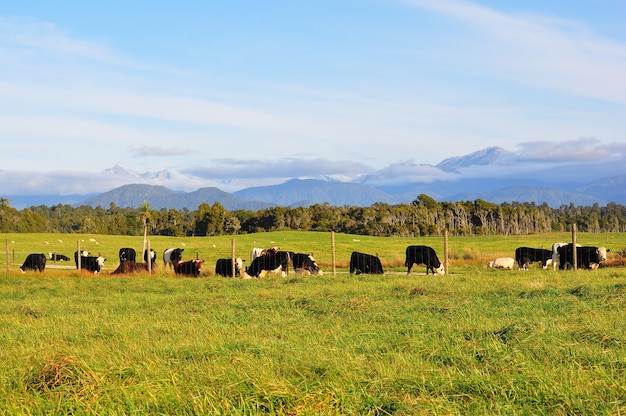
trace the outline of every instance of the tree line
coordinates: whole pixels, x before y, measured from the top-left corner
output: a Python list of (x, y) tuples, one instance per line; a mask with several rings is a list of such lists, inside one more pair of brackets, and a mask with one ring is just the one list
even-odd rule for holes
[(546, 204), (537, 205), (533, 202), (496, 204), (481, 200), (458, 202), (439, 202), (422, 193), (411, 203), (395, 205), (376, 203), (369, 207), (335, 206), (326, 203), (302, 207), (272, 207), (257, 211), (243, 210), (228, 211), (219, 203), (201, 203), (196, 211), (169, 209), (152, 210), (146, 202), (139, 208), (122, 208), (111, 202), (108, 208), (85, 206), (74, 207), (70, 205), (34, 206), (20, 210), (13, 208), (8, 199), (0, 198), (0, 232), (22, 232), (81, 233), (123, 235), (143, 235), (146, 226), (149, 235), (178, 236), (196, 236), (229, 235), (283, 230), (330, 231), (360, 235), (409, 237), (442, 235), (446, 229), (450, 235), (515, 235), (569, 231), (575, 223), (578, 230), (584, 232), (626, 232), (626, 206), (611, 202), (604, 206), (577, 206), (573, 204), (552, 208)]

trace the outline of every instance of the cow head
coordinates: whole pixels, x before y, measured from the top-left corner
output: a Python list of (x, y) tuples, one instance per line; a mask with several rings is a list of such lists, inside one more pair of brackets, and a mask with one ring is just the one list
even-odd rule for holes
[(243, 268), (243, 259), (239, 257), (238, 256), (235, 260), (235, 272), (239, 274), (242, 272)]

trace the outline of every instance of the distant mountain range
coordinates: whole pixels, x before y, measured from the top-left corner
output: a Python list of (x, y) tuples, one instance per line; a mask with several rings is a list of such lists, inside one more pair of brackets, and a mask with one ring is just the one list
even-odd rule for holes
[[(277, 185), (248, 187), (231, 193), (225, 192), (216, 187), (201, 188), (192, 192), (177, 191), (159, 185), (129, 184), (117, 187), (107, 192), (89, 195), (43, 196), (5, 196), (14, 207), (64, 204), (108, 207), (112, 202), (121, 207), (138, 207), (147, 201), (153, 209), (171, 208), (196, 210), (201, 203), (211, 204), (218, 202), (228, 210), (258, 210), (273, 206), (307, 206), (326, 203), (337, 206), (369, 206), (378, 202), (393, 204), (409, 203), (423, 193), (440, 202), (447, 201), (464, 201), (480, 199), (498, 204), (506, 202), (532, 202), (538, 205), (545, 203), (554, 208), (564, 205), (590, 206), (596, 203), (603, 206), (610, 202), (626, 205), (626, 170), (621, 169), (624, 175), (591, 178), (587, 181), (572, 178), (579, 175), (565, 173), (558, 175), (551, 172), (563, 172), (563, 167), (551, 171), (539, 172), (532, 168), (511, 173), (512, 167), (518, 166), (515, 155), (497, 146), (476, 152), (466, 156), (447, 159), (435, 166), (427, 165), (405, 165), (411, 176), (397, 171), (382, 171), (347, 182), (325, 179), (291, 179)], [(166, 170), (148, 175), (158, 178), (166, 178), (171, 176)], [(477, 169), (494, 173), (480, 176), (469, 174)], [(571, 165), (570, 171), (576, 173), (585, 169)], [(115, 167), (116, 174), (124, 174), (123, 168)], [(416, 176), (415, 171), (426, 172), (421, 176)]]

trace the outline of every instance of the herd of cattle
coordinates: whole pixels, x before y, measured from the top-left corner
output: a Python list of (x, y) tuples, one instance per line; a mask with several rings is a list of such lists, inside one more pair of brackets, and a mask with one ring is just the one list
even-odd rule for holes
[[(308, 254), (280, 251), (277, 246), (267, 249), (253, 248), (251, 255), (251, 263), (249, 267), (244, 268), (242, 259), (237, 257), (234, 261), (235, 276), (246, 278), (258, 278), (271, 271), (287, 274), (290, 266), (303, 273), (314, 274), (323, 274), (313, 258)], [(156, 270), (157, 264), (155, 250), (144, 251), (143, 262), (137, 262), (137, 253), (133, 248), (125, 247), (119, 250), (119, 266), (110, 274), (126, 274)], [(200, 275), (204, 260), (194, 259), (183, 261), (183, 254), (184, 248), (168, 248), (163, 251), (163, 266), (174, 270), (175, 274), (196, 277)], [(20, 268), (22, 272), (32, 270), (43, 272), (48, 259), (56, 261), (70, 261), (69, 257), (51, 252), (49, 255), (32, 253), (28, 255)], [(106, 260), (103, 256), (92, 256), (86, 251), (75, 251), (74, 256), (76, 268), (98, 275), (102, 269)], [(227, 277), (233, 277), (233, 260), (221, 258), (216, 261), (216, 275)]]
[[(297, 272), (303, 274), (323, 274), (312, 255), (279, 250), (278, 246), (265, 249), (253, 248), (250, 257), (250, 265), (244, 268), (243, 264), (244, 260), (240, 258), (223, 258), (216, 260), (215, 275), (227, 277), (234, 277), (249, 278), (259, 278), (270, 272), (280, 273), (284, 276), (288, 275), (290, 265)], [(515, 250), (515, 257), (501, 257), (489, 262), (488, 267), (512, 270), (517, 262), (519, 270), (528, 270), (530, 263), (540, 262), (544, 269), (552, 265), (554, 269), (567, 269), (573, 267), (575, 257), (577, 268), (594, 269), (607, 258), (608, 249), (601, 247), (581, 246), (577, 244), (575, 254), (572, 243), (555, 243), (551, 250), (526, 247), (520, 247)], [(426, 273), (445, 275), (445, 270), (435, 251), (432, 247), (421, 245), (411, 245), (406, 248), (406, 258), (407, 276), (411, 273), (412, 265), (426, 265)], [(155, 250), (144, 251), (143, 262), (137, 262), (136, 250), (126, 247), (119, 250), (119, 265), (111, 274), (126, 274), (151, 271), (156, 269), (156, 254)], [(194, 259), (183, 261), (183, 248), (168, 248), (163, 251), (163, 266), (174, 270), (175, 275), (199, 277), (204, 260)], [(385, 274), (379, 256), (354, 251), (351, 255), (349, 268), (350, 274)], [(69, 257), (60, 254), (48, 253), (50, 255), (30, 253), (20, 268), (23, 273), (29, 270), (44, 271), (48, 259), (56, 261), (70, 261)], [(106, 259), (101, 256), (91, 256), (87, 251), (75, 251), (74, 256), (76, 268), (96, 274), (100, 272)]]
[(530, 263), (541, 262), (542, 268), (546, 269), (551, 265), (553, 270), (560, 269), (569, 269), (573, 268), (575, 263), (577, 268), (582, 268), (592, 270), (598, 268), (601, 262), (607, 260), (607, 254), (610, 250), (604, 247), (584, 246), (577, 244), (574, 252), (574, 244), (559, 242), (553, 244), (552, 250), (526, 247), (520, 247), (515, 250), (515, 258), (507, 257), (497, 258), (488, 264), (489, 267), (505, 269), (513, 269), (516, 262), (520, 270), (528, 270)]

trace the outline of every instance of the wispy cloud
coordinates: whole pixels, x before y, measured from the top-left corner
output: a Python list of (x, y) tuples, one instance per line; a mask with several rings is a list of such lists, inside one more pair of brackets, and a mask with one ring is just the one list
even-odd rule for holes
[(543, 88), (626, 105), (626, 79), (623, 75), (626, 71), (626, 45), (599, 36), (580, 23), (544, 16), (507, 13), (472, 2), (451, 0), (405, 0), (412, 6), (442, 14), (463, 24), (468, 30), (460, 36), (457, 51), (465, 62), (464, 68), (472, 72), (472, 62), (476, 64), (475, 73), (485, 74)]
[(188, 149), (172, 147), (167, 148), (163, 147), (155, 146), (141, 146), (143, 147), (133, 148), (132, 153), (137, 156), (144, 157), (148, 156), (165, 157), (171, 156), (188, 154), (194, 151)]
[(321, 159), (289, 159), (282, 160), (243, 160), (225, 159), (212, 161), (209, 166), (181, 169), (181, 173), (201, 178), (218, 179), (232, 179), (267, 178), (280, 179), (297, 178), (332, 177), (352, 180), (365, 174), (374, 173), (374, 169), (364, 164), (347, 161), (332, 161)]
[(91, 42), (78, 38), (72, 37), (69, 33), (65, 33), (52, 23), (29, 19), (7, 18), (0, 15), (0, 44), (5, 45), (2, 49), (6, 56), (18, 56), (22, 59), (40, 59), (42, 51), (54, 55), (59, 59), (66, 57), (79, 57), (97, 61), (118, 62), (123, 61), (104, 44)]
[(626, 144), (604, 144), (599, 140), (595, 138), (580, 138), (561, 142), (539, 141), (521, 143), (518, 145), (520, 160), (525, 161), (540, 161), (558, 163), (567, 163), (583, 161), (593, 161), (601, 163), (613, 157), (626, 155)]

